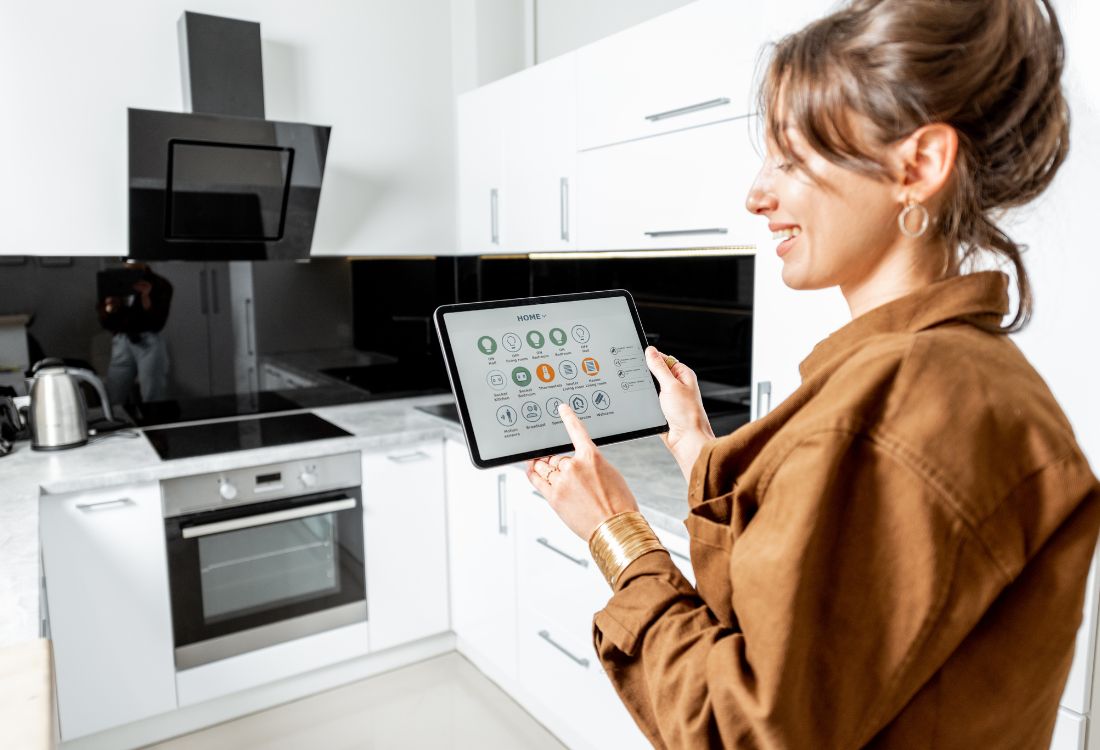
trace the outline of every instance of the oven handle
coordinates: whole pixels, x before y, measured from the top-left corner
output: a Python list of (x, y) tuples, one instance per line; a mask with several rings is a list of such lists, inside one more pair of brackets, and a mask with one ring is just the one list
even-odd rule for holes
[(187, 539), (249, 528), (354, 508), (358, 504), (355, 498), (346, 497), (311, 505), (266, 513), (182, 528), (182, 538)]

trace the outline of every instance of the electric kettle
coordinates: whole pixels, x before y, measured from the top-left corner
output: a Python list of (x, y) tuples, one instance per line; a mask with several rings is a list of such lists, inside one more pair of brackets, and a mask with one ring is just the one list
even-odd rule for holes
[(31, 371), (31, 377), (26, 381), (30, 402), (28, 417), (31, 434), (31, 450), (60, 450), (84, 445), (88, 441), (87, 407), (79, 385), (80, 379), (87, 382), (97, 391), (106, 420), (114, 420), (104, 385), (92, 371), (86, 369), (67, 367), (60, 359), (44, 359), (34, 365)]

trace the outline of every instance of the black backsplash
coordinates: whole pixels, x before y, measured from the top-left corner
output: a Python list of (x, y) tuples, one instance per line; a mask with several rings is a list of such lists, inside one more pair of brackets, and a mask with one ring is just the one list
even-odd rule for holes
[(690, 364), (701, 379), (736, 387), (747, 387), (751, 379), (753, 258), (740, 256), (631, 259), (534, 260), (512, 256), (395, 260), (365, 260), (352, 262), (355, 347), (361, 350), (386, 352), (411, 363), (423, 360), (445, 382), (438, 344), (431, 323), (431, 312), (440, 304), (621, 288), (631, 291), (650, 342)]

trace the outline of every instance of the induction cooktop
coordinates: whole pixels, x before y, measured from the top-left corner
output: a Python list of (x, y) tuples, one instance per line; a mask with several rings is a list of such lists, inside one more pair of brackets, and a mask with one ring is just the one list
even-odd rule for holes
[(341, 437), (352, 436), (350, 433), (311, 413), (296, 413), (258, 418), (248, 418), (160, 428), (148, 428), (143, 431), (162, 460), (170, 460)]

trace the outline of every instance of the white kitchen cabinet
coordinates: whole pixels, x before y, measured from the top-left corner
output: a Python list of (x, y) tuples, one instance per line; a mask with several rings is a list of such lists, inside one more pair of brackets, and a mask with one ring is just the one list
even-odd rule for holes
[(55, 656), (57, 693), (62, 740), (71, 739), (175, 709), (177, 704), (165, 542), (159, 484), (151, 483), (69, 495), (43, 496), (40, 502), (40, 528), (50, 630)]
[(515, 76), (484, 86), (460, 96), (457, 107), (459, 252), (463, 254), (485, 254), (502, 252), (502, 210), (507, 202), (504, 193), (504, 114), (510, 103), (507, 98), (517, 84)]
[(762, 42), (759, 11), (747, 12), (743, 5), (725, 0), (699, 0), (578, 50), (578, 144), (582, 150), (641, 138), (743, 115), (755, 110), (752, 93), (755, 61)]
[(367, 584), (366, 589), (371, 650), (376, 651), (448, 631), (449, 623), (446, 514), (444, 494), (444, 473), (442, 440), (363, 455), (363, 510)]
[(595, 613), (603, 608), (612, 593), (591, 558), (586, 542), (574, 535), (524, 479), (523, 485), (512, 488), (511, 495), (516, 510), (519, 679), (526, 707), (561, 738), (595, 748), (645, 748), (648, 744), (614, 691), (592, 646), (592, 622)]
[(628, 143), (583, 152), (579, 156), (579, 228), (581, 247), (586, 250), (620, 250), (718, 247), (740, 247), (750, 254), (765, 222), (745, 211), (745, 199), (761, 162), (752, 144), (749, 118), (742, 118)]
[(576, 100), (577, 96), (576, 55), (566, 55), (531, 68), (516, 76), (512, 98), (504, 110), (504, 193), (506, 202), (504, 246), (509, 250), (530, 251), (559, 251), (577, 248), (576, 215), (577, 186), (576, 182), (577, 130)]
[(452, 630), (457, 634), (459, 650), (485, 672), (496, 679), (514, 679), (516, 674), (516, 577), (513, 514), (508, 495), (508, 485), (522, 478), (513, 470), (478, 470), (470, 461), (464, 444), (447, 440), (445, 450)]
[(1054, 750), (1085, 750), (1087, 733), (1087, 718), (1064, 708), (1059, 708), (1050, 748)]

